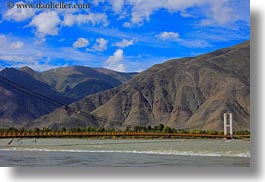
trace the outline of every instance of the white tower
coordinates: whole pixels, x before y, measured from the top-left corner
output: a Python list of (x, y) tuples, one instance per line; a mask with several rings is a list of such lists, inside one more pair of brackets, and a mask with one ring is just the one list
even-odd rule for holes
[[(232, 117), (232, 113), (224, 113), (224, 135), (227, 136), (227, 128), (231, 129), (230, 130), (230, 134), (229, 132), (230, 136), (233, 136), (233, 132)], [(226, 122), (229, 121), (229, 123)]]

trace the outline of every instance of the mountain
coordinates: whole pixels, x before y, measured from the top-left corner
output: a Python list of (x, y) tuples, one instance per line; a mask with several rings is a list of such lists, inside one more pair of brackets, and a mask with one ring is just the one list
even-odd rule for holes
[[(7, 68), (0, 72), (0, 76), (8, 79), (14, 82), (14, 84), (0, 78), (2, 82), (0, 82), (0, 126), (20, 127), (24, 125), (24, 123), (38, 118), (55, 110), (58, 106), (46, 102), (45, 99), (41, 100), (25, 93), (25, 89), (29, 89), (56, 101), (63, 104), (67, 105), (75, 101), (77, 101), (86, 96), (97, 92), (116, 87), (134, 76), (137, 73), (122, 73), (104, 69), (106, 73), (92, 68), (80, 66), (73, 66), (69, 67), (64, 67), (41, 72), (37, 72), (28, 67), (23, 67), (19, 69)], [(17, 89), (16, 83), (23, 86), (22, 91)], [(3, 83), (3, 82), (11, 84), (11, 86)], [(30, 93), (36, 96), (36, 94), (30, 91)]]
[[(223, 112), (232, 112), (234, 129), (238, 130), (250, 128), (250, 100), (249, 96), (250, 92), (250, 43), (248, 41), (229, 48), (221, 49), (213, 52), (195, 57), (170, 60), (162, 64), (158, 64), (137, 75), (127, 82), (117, 87), (88, 96), (77, 102), (71, 104), (70, 106), (77, 110), (92, 114), (99, 117), (123, 123), (124, 125), (139, 126), (153, 125), (162, 123), (171, 127), (196, 129), (219, 130), (223, 130)], [(77, 113), (73, 113), (60, 108), (53, 112), (38, 119), (28, 123), (26, 127), (53, 127), (57, 128), (64, 127), (70, 128), (77, 127), (85, 127), (91, 125), (95, 126), (114, 127), (119, 127), (109, 122), (103, 124), (92, 117), (84, 117)]]
[[(11, 84), (11, 87), (7, 85), (0, 82), (0, 126), (21, 126), (24, 122), (32, 120), (37, 118), (52, 111), (58, 107), (53, 106), (42, 100), (37, 99), (26, 94), (16, 89), (16, 85), (10, 83), (0, 78), (3, 82)], [(13, 68), (6, 68), (0, 72), (0, 76), (4, 77), (26, 88), (29, 88), (34, 91), (40, 93), (45, 93), (45, 97), (46, 96), (53, 99), (58, 100), (63, 103), (68, 104), (74, 101), (73, 99), (65, 97), (62, 95), (56, 92), (48, 85), (40, 81), (35, 79), (30, 75), (28, 74)], [(22, 91), (26, 91), (23, 88)]]
[(123, 73), (110, 70), (103, 68), (92, 68), (81, 66), (70, 66), (68, 67), (64, 67), (53, 69), (48, 70), (41, 73), (35, 72), (29, 68), (21, 68), (20, 70), (32, 75), (34, 78), (46, 83), (47, 84), (52, 87), (55, 91), (60, 93), (67, 97), (70, 97), (78, 100), (88, 95), (104, 90), (110, 89), (119, 85), (127, 81), (138, 73)]

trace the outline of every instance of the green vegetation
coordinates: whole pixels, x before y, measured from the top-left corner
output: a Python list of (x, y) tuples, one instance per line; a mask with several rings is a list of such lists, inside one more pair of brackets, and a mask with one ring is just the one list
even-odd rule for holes
[[(6, 129), (0, 128), (0, 133), (9, 132), (31, 132), (35, 133), (44, 132), (149, 132), (168, 133), (189, 134), (200, 134), (219, 135), (223, 135), (223, 131), (205, 130), (194, 130), (182, 129), (180, 130), (175, 128), (171, 128), (162, 124), (158, 124), (160, 125), (150, 126), (136, 126), (132, 128), (128, 128), (128, 127), (123, 130), (119, 129), (111, 128), (105, 129), (107, 128), (95, 128), (90, 126), (86, 128), (73, 128), (69, 129), (64, 127), (60, 129), (42, 128), (41, 130), (40, 128), (28, 129), (22, 128), (18, 129), (13, 127)], [(234, 131), (234, 135), (250, 135), (250, 131), (248, 130), (242, 130), (238, 131)]]

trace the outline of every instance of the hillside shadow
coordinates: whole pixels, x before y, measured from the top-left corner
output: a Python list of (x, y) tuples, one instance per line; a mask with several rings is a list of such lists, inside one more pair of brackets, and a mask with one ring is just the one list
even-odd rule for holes
[(86, 178), (128, 178), (167, 178), (171, 177), (176, 178), (218, 178), (222, 179), (240, 177), (240, 178), (249, 177), (254, 178), (261, 175), (261, 142), (262, 138), (261, 133), (262, 128), (260, 126), (262, 108), (261, 105), (261, 73), (262, 69), (261, 64), (261, 44), (262, 36), (260, 24), (262, 20), (260, 14), (257, 12), (251, 12), (251, 78), (251, 135), (251, 168), (209, 168), (195, 167), (191, 168), (187, 167), (183, 168), (114, 168), (43, 168), (11, 168), (11, 174), (13, 179), (34, 178), (38, 179), (41, 178), (45, 179), (67, 178), (71, 179)]

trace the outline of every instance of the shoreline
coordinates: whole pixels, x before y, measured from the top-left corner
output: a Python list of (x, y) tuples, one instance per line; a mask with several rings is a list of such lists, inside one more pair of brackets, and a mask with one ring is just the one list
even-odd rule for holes
[(246, 140), (250, 141), (250, 137), (248, 136), (244, 136), (236, 137), (238, 136), (232, 137), (192, 137), (135, 137), (131, 136), (127, 137), (104, 137), (106, 136), (96, 137), (79, 136), (67, 137), (63, 136), (59, 137), (21, 137), (13, 137), (9, 136), (11, 137), (0, 137), (0, 140), (5, 139), (77, 139), (96, 140), (165, 140), (180, 139), (199, 140), (206, 140), (204, 139), (211, 140), (221, 140), (219, 139), (226, 140)]
[(155, 139), (159, 138), (164, 139), (170, 138), (168, 139), (174, 138), (172, 139), (179, 138), (188, 138), (192, 139), (201, 138), (209, 138), (213, 139), (217, 138), (232, 139), (246, 138), (250, 138), (250, 135), (234, 135), (212, 134), (202, 134), (182, 133), (150, 132), (66, 132), (58, 131), (56, 132), (4, 132), (0, 133), (0, 138), (90, 138), (109, 139), (113, 139), (120, 138), (124, 139), (128, 138), (137, 139)]

